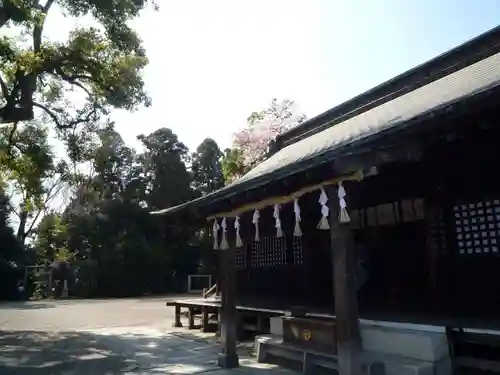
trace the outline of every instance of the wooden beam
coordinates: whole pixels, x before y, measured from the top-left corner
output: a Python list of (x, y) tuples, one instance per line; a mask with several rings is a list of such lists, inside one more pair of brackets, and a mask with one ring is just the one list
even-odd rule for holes
[(358, 316), (357, 292), (356, 279), (357, 261), (355, 253), (353, 232), (348, 223), (339, 223), (339, 206), (336, 187), (329, 186), (325, 188), (329, 199), (328, 203), (330, 211), (330, 241), (333, 266), (333, 276), (336, 322), (337, 346), (339, 370), (339, 375), (362, 375), (361, 348), (362, 350)]
[(221, 250), (219, 255), (221, 263), (220, 272), (222, 284), (221, 287), (221, 298), (220, 321), (222, 347), (218, 357), (218, 363), (220, 367), (227, 368), (234, 368), (239, 366), (238, 356), (236, 351), (237, 337), (237, 318), (236, 303), (235, 299), (236, 295), (236, 279), (235, 256), (235, 248), (225, 250)]

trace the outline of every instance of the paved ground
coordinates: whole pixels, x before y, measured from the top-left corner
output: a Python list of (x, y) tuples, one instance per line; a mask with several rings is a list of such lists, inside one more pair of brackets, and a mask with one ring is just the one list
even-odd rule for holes
[(192, 374), (210, 372), (216, 375), (231, 373), (240, 374), (290, 374), (286, 370), (256, 363), (249, 355), (248, 348), (240, 348), (241, 367), (236, 370), (222, 370), (217, 367), (216, 360), (219, 346), (213, 337), (208, 337), (182, 330), (172, 331), (173, 310), (165, 307), (166, 298), (143, 298), (145, 299), (60, 301), (15, 303), (0, 303), (0, 375), (93, 375), (126, 374)]

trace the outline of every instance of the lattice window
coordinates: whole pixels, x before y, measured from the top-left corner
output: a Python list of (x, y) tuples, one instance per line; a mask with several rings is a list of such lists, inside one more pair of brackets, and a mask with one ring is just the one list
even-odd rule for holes
[(459, 254), (472, 254), (499, 253), (500, 239), (500, 200), (485, 200), (477, 202), (465, 204), (455, 205), (453, 209), (455, 224), (456, 237)]
[(304, 262), (303, 252), (302, 237), (299, 237), (293, 236), (292, 242), (293, 262), (295, 264), (303, 264)]
[(262, 252), (261, 247), (260, 241), (252, 241), (251, 250), (251, 267), (254, 268), (261, 267), (263, 255), (260, 253)]
[(244, 246), (243, 248), (239, 248), (235, 249), (235, 263), (236, 269), (245, 269), (246, 267), (246, 252)]
[(285, 238), (278, 238), (274, 236), (262, 236), (258, 242), (254, 241), (252, 242), (251, 265), (253, 267), (274, 267), (286, 264), (286, 243)]

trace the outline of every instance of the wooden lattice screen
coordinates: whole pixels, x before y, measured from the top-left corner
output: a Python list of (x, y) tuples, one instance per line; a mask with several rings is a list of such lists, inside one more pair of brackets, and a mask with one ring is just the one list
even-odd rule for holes
[(460, 255), (483, 254), (498, 254), (500, 243), (500, 200), (497, 199), (493, 200), (483, 200), (470, 203), (458, 204), (454, 205), (453, 209), (457, 250)]
[(275, 236), (262, 236), (259, 241), (252, 241), (251, 258), (251, 268), (258, 268), (263, 267), (267, 268), (281, 266), (287, 264), (286, 259), (286, 242), (284, 237), (279, 238)]
[(303, 248), (302, 237), (298, 237), (294, 236), (292, 238), (292, 248), (293, 260), (293, 264), (300, 265), (304, 263), (304, 257)]
[[(266, 268), (283, 266), (289, 264), (302, 265), (304, 262), (304, 257), (302, 239), (303, 238), (294, 236), (288, 239), (284, 237), (279, 238), (275, 236), (264, 236), (258, 241), (253, 241), (251, 247), (251, 268)], [(291, 247), (290, 251), (291, 258), (287, 258), (287, 243), (290, 243)]]
[(240, 270), (244, 270), (247, 266), (246, 261), (246, 249), (247, 248), (243, 247), (242, 248), (238, 248), (234, 250), (235, 252), (235, 265), (236, 269)]

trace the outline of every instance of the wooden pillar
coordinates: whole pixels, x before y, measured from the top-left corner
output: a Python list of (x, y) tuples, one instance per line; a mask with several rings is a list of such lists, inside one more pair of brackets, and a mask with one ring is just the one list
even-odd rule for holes
[(333, 266), (333, 276), (336, 322), (337, 348), (339, 371), (339, 375), (362, 375), (361, 351), (361, 342), (358, 315), (357, 292), (356, 280), (357, 262), (354, 245), (353, 233), (349, 223), (339, 223), (339, 204), (336, 187), (330, 186), (325, 189), (329, 199), (328, 204), (330, 211), (329, 219), (330, 229), (330, 242)]
[(234, 368), (239, 366), (239, 362), (236, 350), (237, 338), (237, 315), (235, 298), (236, 296), (236, 279), (235, 256), (235, 250), (232, 248), (227, 250), (221, 250), (219, 255), (221, 262), (220, 272), (222, 284), (220, 289), (221, 293), (220, 325), (221, 333), (221, 351), (218, 357), (218, 365), (224, 368)]

